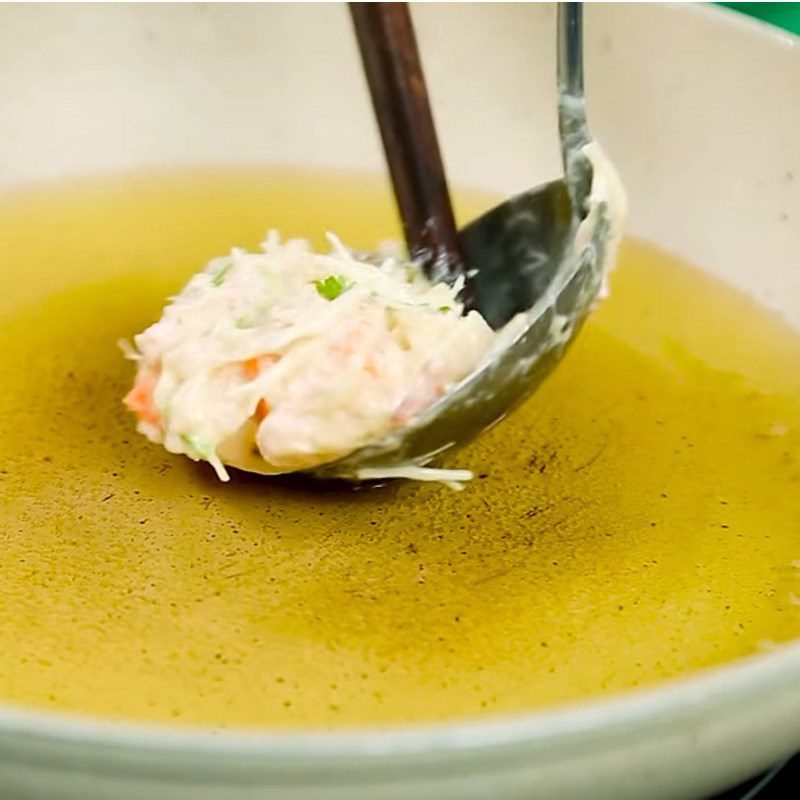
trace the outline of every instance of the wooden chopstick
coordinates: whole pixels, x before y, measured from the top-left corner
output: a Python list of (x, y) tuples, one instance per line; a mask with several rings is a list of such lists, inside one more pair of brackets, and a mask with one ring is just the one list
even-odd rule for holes
[[(431, 279), (452, 281), (465, 272), (456, 226), (408, 4), (403, 2), (356, 2), (349, 4), (361, 55), (410, 255), (421, 263), (426, 274)], [(470, 302), (469, 285), (461, 295), (464, 303)]]

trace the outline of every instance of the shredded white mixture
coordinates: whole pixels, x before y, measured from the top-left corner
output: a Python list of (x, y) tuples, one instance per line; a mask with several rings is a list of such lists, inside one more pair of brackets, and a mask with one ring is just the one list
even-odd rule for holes
[(225, 463), (261, 472), (280, 472), (311, 468), (336, 460), (411, 420), (477, 367), (491, 349), (496, 335), (475, 310), (465, 315), (457, 297), (460, 287), (429, 283), (415, 266), (390, 257), (377, 266), (357, 258), (332, 235), (330, 254), (314, 253), (305, 239), (281, 242), (277, 232), (271, 232), (257, 254), (234, 249), (229, 256), (213, 259), (167, 306), (161, 319), (135, 338), (125, 354), (138, 362), (136, 383), (124, 401), (139, 417), (138, 430), (170, 451), (211, 462), (221, 480), (228, 480)]
[[(314, 253), (305, 239), (282, 241), (273, 230), (256, 254), (234, 248), (228, 256), (213, 259), (166, 307), (162, 319), (134, 338), (134, 345), (121, 343), (127, 357), (138, 362), (136, 382), (124, 401), (137, 415), (139, 431), (171, 452), (210, 462), (221, 480), (228, 480), (225, 464), (257, 472), (277, 473), (314, 468), (330, 463), (413, 422), (440, 397), (520, 336), (546, 298), (495, 333), (477, 311), (466, 313), (457, 298), (462, 285), (431, 284), (416, 267), (389, 253), (379, 265), (360, 259), (330, 233), (331, 253)], [(613, 267), (627, 207), (625, 194), (614, 167), (594, 141), (583, 149), (594, 169), (588, 215), (576, 232), (576, 252), (589, 246), (601, 212), (610, 223), (600, 269), (604, 277)], [(472, 476), (468, 471), (432, 469), (425, 462), (359, 471), (359, 479), (399, 477), (441, 481), (456, 488)], [(556, 313), (549, 347), (562, 346), (573, 332)]]

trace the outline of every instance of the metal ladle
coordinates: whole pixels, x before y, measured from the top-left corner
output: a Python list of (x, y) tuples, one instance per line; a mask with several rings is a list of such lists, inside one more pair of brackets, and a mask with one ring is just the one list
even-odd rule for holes
[[(606, 259), (612, 258), (616, 243), (615, 219), (621, 212), (611, 193), (603, 192), (610, 175), (599, 175), (586, 122), (582, 61), (582, 9), (579, 3), (558, 4), (558, 114), (564, 178), (530, 190), (494, 208), (461, 230), (455, 244), (446, 235), (450, 201), (442, 212), (441, 196), (447, 197), (440, 160), (436, 171), (438, 151), (430, 119), (434, 156), (431, 162), (430, 148), (423, 145), (424, 156), (404, 154), (418, 170), (417, 197), (408, 185), (408, 170), (392, 177), (412, 256), (427, 258), (428, 277), (450, 279), (462, 272), (466, 277), (466, 304), (481, 313), (493, 328), (499, 329), (520, 313), (501, 348), (479, 369), (460, 382), (410, 424), (338, 460), (313, 470), (313, 476), (362, 480), (405, 475), (409, 466), (420, 467), (473, 439), (500, 420), (536, 389), (558, 362), (593, 307), (604, 280)], [(365, 38), (374, 45), (374, 31), (366, 28), (375, 22), (364, 15), (381, 13), (369, 7), (406, 4), (353, 4), (353, 15), (369, 78), (369, 53), (365, 53)], [(419, 220), (420, 204), (431, 212), (431, 218)], [(380, 122), (381, 99), (371, 87)], [(386, 131), (382, 129), (389, 162), (393, 165)], [(406, 213), (407, 207), (416, 204), (416, 218)], [(419, 185), (437, 200), (420, 196)], [(422, 83), (423, 121), (427, 102)], [(418, 233), (409, 237), (409, 219)]]

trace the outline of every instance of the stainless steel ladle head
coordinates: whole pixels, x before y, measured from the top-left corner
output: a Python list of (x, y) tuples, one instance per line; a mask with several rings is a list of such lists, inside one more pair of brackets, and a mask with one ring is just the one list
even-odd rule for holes
[(317, 477), (357, 480), (403, 475), (409, 466), (419, 467), (475, 438), (500, 420), (536, 389), (558, 362), (593, 308), (615, 254), (625, 202), (616, 174), (588, 133), (583, 87), (582, 54), (582, 11), (580, 3), (560, 3), (558, 9), (558, 111), (564, 178), (523, 193), (486, 213), (459, 232), (464, 259), (473, 277), (474, 305), (496, 331), (507, 326), (500, 334), (500, 345), (487, 361), (410, 424), (338, 460), (311, 471)]

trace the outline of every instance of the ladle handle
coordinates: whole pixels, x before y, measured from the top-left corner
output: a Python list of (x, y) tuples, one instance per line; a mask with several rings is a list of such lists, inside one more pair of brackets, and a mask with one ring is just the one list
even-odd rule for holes
[(557, 7), (557, 75), (559, 131), (566, 182), (572, 198), (575, 211), (581, 214), (583, 202), (589, 193), (591, 181), (591, 170), (582, 151), (583, 147), (591, 141), (587, 123), (584, 90), (583, 55), (583, 4), (579, 2), (558, 2)]
[[(427, 276), (433, 280), (444, 280), (451, 283), (465, 271), (445, 174), (412, 23), (407, 2), (357, 2), (349, 4), (365, 72), (382, 140), (409, 251), (412, 257), (420, 262)], [(469, 292), (466, 286), (461, 299), (468, 303)]]

